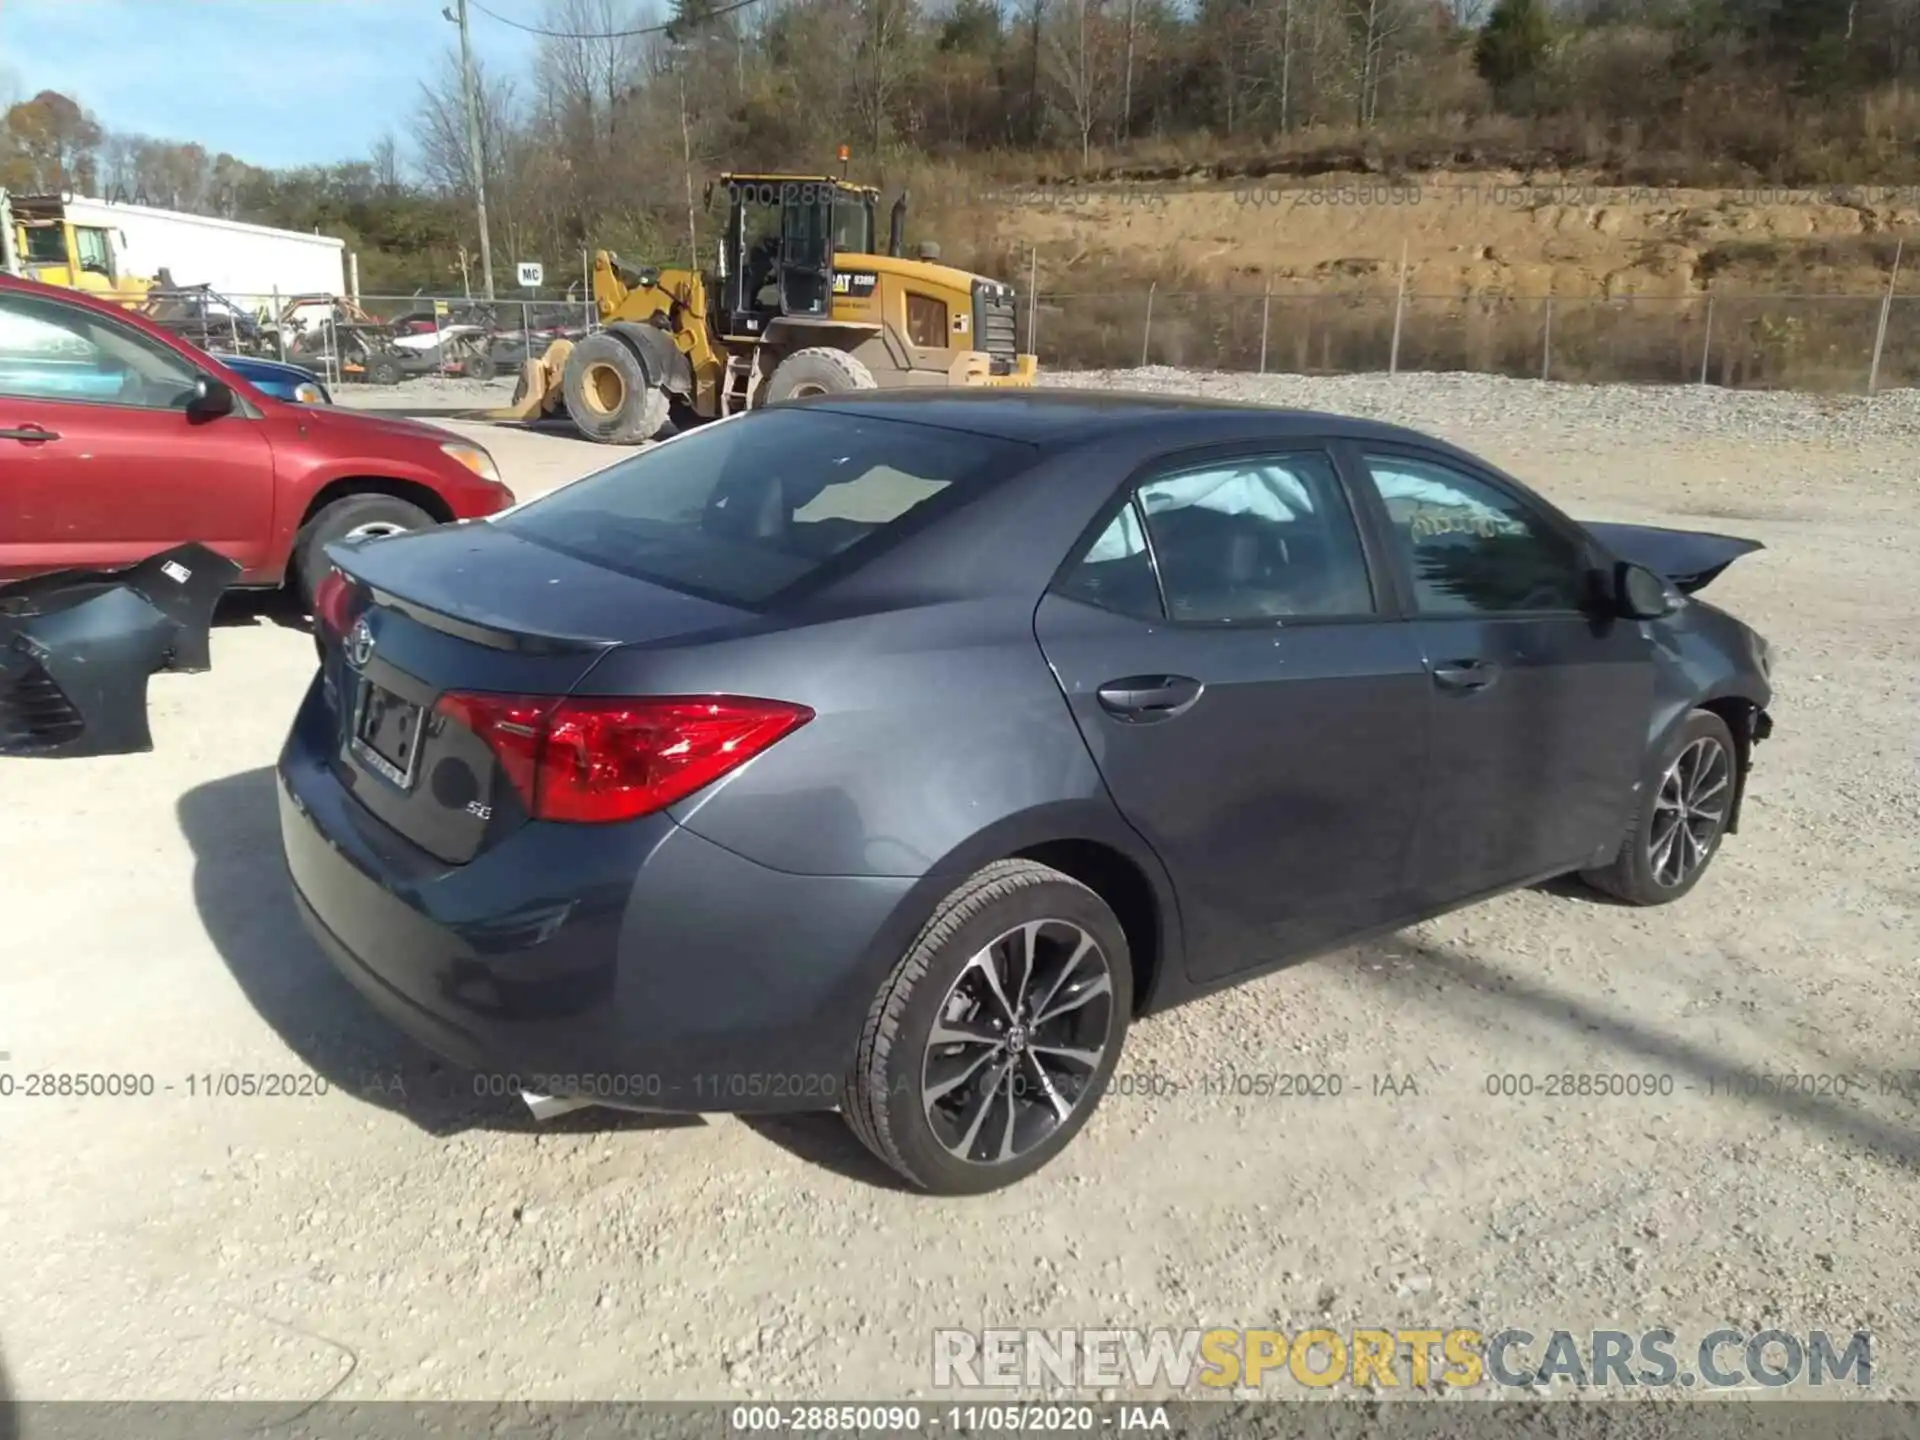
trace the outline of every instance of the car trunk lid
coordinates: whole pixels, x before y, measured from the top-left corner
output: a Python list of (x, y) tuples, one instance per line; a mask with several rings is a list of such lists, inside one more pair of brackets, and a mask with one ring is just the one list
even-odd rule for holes
[(470, 725), (471, 708), (450, 697), (468, 694), (561, 697), (569, 695), (607, 652), (622, 645), (671, 642), (733, 628), (752, 617), (741, 611), (603, 569), (478, 522), (336, 547), (327, 552), (345, 582), (320, 598), (323, 683), (337, 726), (336, 772), (362, 805), (390, 827), (445, 863), (463, 864), (529, 819), (524, 799), (501, 766), (498, 750)]

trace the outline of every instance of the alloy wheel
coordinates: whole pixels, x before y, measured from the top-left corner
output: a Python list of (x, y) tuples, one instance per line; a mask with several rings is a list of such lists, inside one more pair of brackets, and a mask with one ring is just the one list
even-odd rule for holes
[(374, 521), (353, 527), (341, 539), (346, 542), (353, 542), (405, 533), (407, 526), (388, 521)]
[(1648, 868), (1657, 884), (1666, 889), (1678, 888), (1699, 871), (1711, 853), (1727, 815), (1733, 772), (1731, 757), (1718, 739), (1703, 735), (1686, 746), (1663, 776), (1655, 798), (1653, 821), (1648, 842)]
[(1115, 1023), (1113, 982), (1107, 953), (1085, 929), (1066, 920), (1043, 918), (1005, 932), (969, 958), (944, 998), (924, 1050), (921, 1087), (926, 1117), (936, 1139), (952, 1156), (972, 1164), (1000, 1164), (1029, 1152), (1070, 1119), (1100, 1073)]

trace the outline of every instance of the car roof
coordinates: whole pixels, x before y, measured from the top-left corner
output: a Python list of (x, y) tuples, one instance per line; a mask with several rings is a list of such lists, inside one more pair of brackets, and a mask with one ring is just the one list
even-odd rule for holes
[(21, 277), (0, 274), (0, 291), (16, 291), (32, 296), (64, 302), (111, 317), (127, 321), (151, 334), (175, 339), (165, 327), (157, 325), (151, 318), (112, 299), (92, 293)]
[(789, 403), (847, 414), (898, 420), (1031, 444), (1046, 449), (1064, 449), (1133, 432), (1171, 441), (1231, 440), (1253, 435), (1411, 442), (1444, 449), (1455, 448), (1431, 436), (1392, 424), (1338, 414), (1203, 397), (1101, 389), (956, 387), (844, 393)]
[(122, 309), (116, 302), (102, 299), (83, 291), (54, 285), (26, 277), (0, 273), (0, 289), (15, 290), (29, 294), (72, 301), (87, 308), (109, 313)]

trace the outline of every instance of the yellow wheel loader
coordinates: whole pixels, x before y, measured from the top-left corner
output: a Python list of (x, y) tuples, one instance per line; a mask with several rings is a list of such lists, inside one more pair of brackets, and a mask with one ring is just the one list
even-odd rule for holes
[(0, 190), (0, 231), (4, 231), (5, 272), (115, 300), (132, 309), (143, 305), (156, 281), (129, 272), (124, 253), (125, 237), (112, 227), (73, 218), (66, 210), (66, 202), (56, 195), (12, 196)]
[(923, 245), (919, 260), (902, 256), (906, 196), (894, 203), (886, 254), (874, 246), (879, 190), (827, 176), (722, 174), (729, 215), (714, 271), (625, 267), (610, 251), (594, 256), (593, 292), (602, 329), (576, 342), (561, 340), (524, 365), (513, 403), (492, 418), (526, 420), (563, 413), (589, 439), (633, 445), (656, 437), (672, 418), (681, 427), (772, 402), (816, 394), (910, 386), (1031, 386), (1036, 357), (1017, 353), (1015, 292), (1011, 286), (937, 263), (937, 248)]

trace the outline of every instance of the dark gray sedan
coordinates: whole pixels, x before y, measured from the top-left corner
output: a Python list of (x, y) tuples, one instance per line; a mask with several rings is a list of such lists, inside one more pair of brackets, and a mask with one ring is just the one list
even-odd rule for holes
[(1328, 415), (1110, 394), (938, 392), (833, 397), (760, 410), (683, 435), (491, 520), (334, 549), (318, 603), (324, 658), (280, 760), (285, 854), (304, 915), (340, 968), (398, 1024), (501, 1089), (646, 1109), (711, 1112), (839, 1108), (874, 1152), (915, 1185), (946, 1193), (987, 1191), (1030, 1174), (1063, 1149), (1101, 1098), (1132, 1019), (1376, 932), (1569, 871), (1634, 905), (1686, 895), (1737, 823), (1755, 745), (1770, 732), (1767, 643), (1694, 593), (1755, 542), (1635, 526), (1581, 526), (1490, 464), (1420, 433)]

